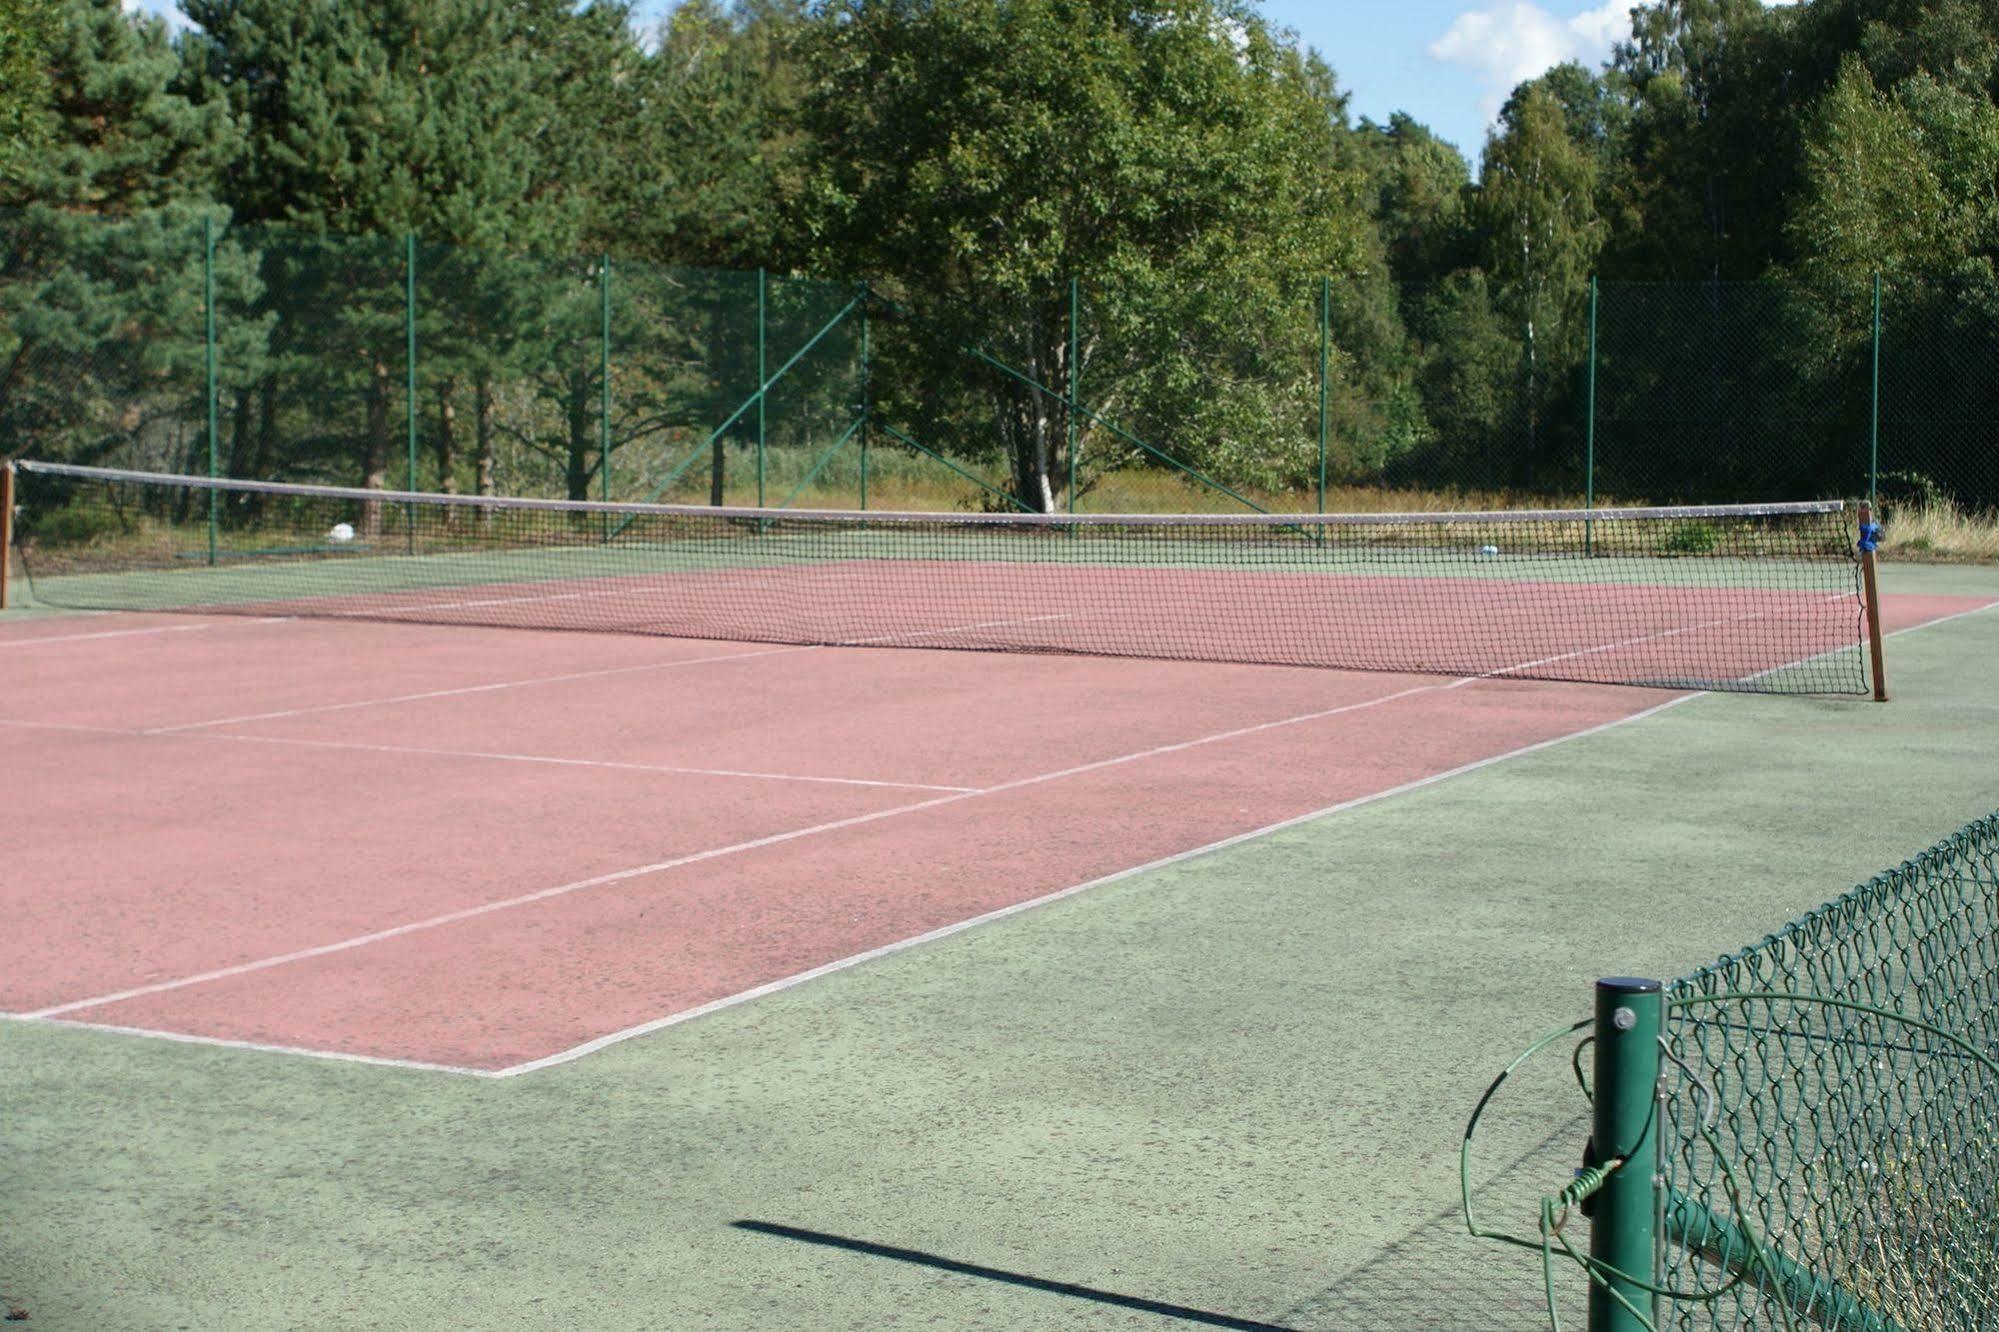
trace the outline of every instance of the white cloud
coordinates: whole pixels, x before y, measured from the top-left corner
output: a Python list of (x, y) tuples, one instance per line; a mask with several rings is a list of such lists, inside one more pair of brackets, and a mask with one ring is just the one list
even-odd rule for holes
[(1427, 48), (1431, 58), (1469, 70), (1480, 85), (1479, 108), (1489, 124), (1515, 86), (1565, 61), (1576, 60), (1592, 66), (1607, 58), (1615, 41), (1629, 34), (1631, 0), (1609, 0), (1599, 7), (1563, 20), (1528, 0), (1504, 0), (1496, 5), (1459, 14), (1447, 31)]
[(122, 0), (122, 9), (128, 14), (140, 14), (164, 20), (170, 33), (177, 33), (189, 29), (193, 26), (179, 9), (175, 0)]

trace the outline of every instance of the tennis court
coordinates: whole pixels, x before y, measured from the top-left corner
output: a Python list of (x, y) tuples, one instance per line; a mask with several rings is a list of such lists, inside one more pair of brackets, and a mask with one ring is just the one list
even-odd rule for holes
[[(81, 1070), (108, 1090), (108, 1118), (224, 1114), (258, 1164), (227, 1153), (165, 1167), (226, 1207), (134, 1261), (189, 1266), (206, 1303), (346, 1321), (379, 1304), (325, 1283), (409, 1242), (403, 1223), (346, 1195), (363, 1178), (458, 1240), (389, 1279), (402, 1317), (490, 1320), (540, 1282), (576, 1311), (628, 1318), (648, 1270), (670, 1325), (876, 1325), (885, 1301), (924, 1300), (954, 1325), (1366, 1326), (1402, 1297), (1378, 1284), (1429, 1205), (1456, 1114), (1518, 996), (1434, 1041), (1451, 1056), (1398, 1094), (1378, 1051), (1325, 1045), (1386, 1024), (1408, 1039), (1435, 1021), (1403, 1006), (1437, 984), (1492, 998), (1523, 920), (1580, 975), (1603, 969), (1514, 877), (1531, 868), (1551, 891), (1627, 856), (1591, 839), (1551, 852), (1569, 823), (1674, 825), (1644, 801), (1743, 799), (1773, 749), (1936, 712), (1949, 665), (1932, 663), (1894, 709), (1839, 698), (1700, 698), (1701, 736), (1742, 747), (1736, 766), (1701, 767), (1700, 743), (1656, 739), (1638, 762), (1593, 757), (1687, 713), (1688, 689), (1536, 679), (1430, 661), (1443, 638), (1373, 639), (1430, 667), (1395, 671), (1060, 653), (1030, 639), (1023, 653), (861, 645), (868, 625), (841, 618), (823, 643), (445, 624), (467, 602), (600, 591), (570, 571), (523, 582), (515, 572), (439, 589), (369, 588), (361, 601), (252, 593), (163, 612), (41, 614), (0, 621), (8, 769), (36, 775), (9, 796), (7, 1032), (33, 1151), (9, 1192), (70, 1208), (31, 1218), (25, 1242), (43, 1254), (79, 1223), (110, 1232), (195, 1203), (177, 1191), (91, 1204), (93, 1128), (59, 1112)], [(1356, 605), (1380, 600), (1383, 577), (1459, 606), (1484, 587), (1534, 656), (1658, 672), (1660, 642), (1744, 681), (1837, 655), (1854, 682), (1857, 624), (1789, 613), (1849, 593), (1647, 579), (1611, 560), (1563, 618), (1529, 610), (1557, 579), (1362, 572)], [(1912, 644), (1986, 632), (1999, 587), (1973, 576), (1908, 578), (1883, 603), (1885, 630)], [(572, 1187), (606, 1211), (579, 1232), (618, 1257), (605, 1305), (550, 1267)], [(932, 594), (905, 635), (1018, 634), (1021, 606)], [(1232, 603), (1153, 552), (1144, 584), (1167, 610)], [(921, 567), (852, 560), (830, 577), (908, 607)], [(1059, 604), (1076, 562), (1061, 545), (1023, 581), (970, 583)], [(1655, 872), (1730, 839), (1721, 820), (1654, 836)], [(690, 1197), (661, 1219), (602, 1172), (622, 1161)], [(236, 1223), (230, 1174), (313, 1181)], [(87, 1321), (102, 1288), (85, 1278), (37, 1299), (39, 1319)], [(541, 1247), (526, 1287), (464, 1234)], [(1412, 901), (1398, 885), (1428, 874), (1513, 887)], [(480, 1216), (517, 1169), (537, 1177), (521, 1221)], [(1325, 1152), (1366, 1178), (1301, 1197)], [(465, 1099), (458, 1074), (504, 1078), (525, 1100)], [(131, 572), (74, 574), (127, 599), (161, 586)], [(1306, 876), (1241, 863), (1308, 845)], [(326, 1267), (301, 1279), (266, 1266), (296, 1249)], [(448, 1184), (422, 1161), (425, 1140), (467, 1178)], [(301, 1163), (371, 1143), (352, 1171)], [(1959, 698), (1954, 723), (1982, 735), (1985, 705)], [(1363, 814), (1402, 830), (1341, 845)], [(733, 559), (718, 607), (755, 591)], [(1466, 810), (1461, 793), (1482, 782), (1507, 804)], [(1287, 588), (1307, 575), (1280, 571), (1234, 587)], [(119, 1313), (170, 1308), (154, 1286)], [(1086, 580), (1086, 605), (1131, 609)], [(659, 1117), (602, 1098), (654, 1097)], [(1690, 932), (1734, 940), (1731, 916)], [(174, 581), (228, 572), (164, 566)]]

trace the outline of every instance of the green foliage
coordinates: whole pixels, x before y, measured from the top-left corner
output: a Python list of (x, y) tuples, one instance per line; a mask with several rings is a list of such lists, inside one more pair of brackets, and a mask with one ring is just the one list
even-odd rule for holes
[(1354, 145), (1367, 174), (1371, 213), (1380, 234), (1391, 274), (1400, 283), (1432, 281), (1473, 262), (1473, 238), (1467, 206), (1471, 188), (1469, 168), (1460, 152), (1404, 113), (1395, 113), (1384, 127), (1364, 119), (1355, 132)]
[(43, 105), (49, 90), (48, 59), (58, 28), (58, 0), (16, 0), (0, 12), (0, 181), (20, 166), (30, 152), (44, 141)]
[[(161, 22), (128, 19), (115, 0), (64, 0), (50, 45), (38, 148), (0, 188), (0, 270), (0, 436), (9, 451), (183, 469), (197, 457), (202, 347), (200, 227), (220, 213), (209, 201), (219, 174), (240, 143), (220, 106), (176, 90), (177, 60)], [(218, 285), (241, 293), (253, 280), (240, 253), (218, 254)]]
[[(1850, 486), (1863, 420), (1872, 276), (1888, 275), (1884, 456), (1977, 506), (1999, 491), (1963, 481), (1999, 408), (1989, 347), (1999, 329), (1999, 29), (1987, 0), (1652, 0), (1605, 69), (1561, 64), (1513, 90), (1473, 178), (1461, 154), (1403, 113), (1353, 126), (1331, 69), (1239, 0), (687, 0), (644, 35), (625, 0), (193, 0), (182, 36), (109, 0), (13, 0), (0, 25), (0, 424), (10, 449), (177, 467), (203, 463), (200, 227), (216, 225), (222, 465), (235, 472), (388, 482), (403, 471), (405, 234), (417, 234), (417, 483), (594, 494), (610, 480), (690, 499), (753, 498), (740, 463), (758, 414), (716, 428), (757, 393), (755, 269), (768, 270), (765, 353), (781, 363), (869, 282), (878, 419), (941, 454), (966, 495), (1037, 507), (1142, 502), (1143, 470), (1179, 467), (1208, 496), (1299, 492), (1326, 480), (1565, 494), (1581, 490), (1588, 279), (1600, 272), (1620, 305), (1599, 357), (1598, 478), (1626, 498), (1722, 498)], [(841, 325), (764, 403), (765, 436), (801, 450), (783, 474), (818, 484), (812, 441), (853, 421), (859, 325)], [(602, 301), (607, 256), (613, 297), (609, 384), (605, 380)], [(1631, 279), (1700, 282), (1655, 298)], [(1320, 400), (1321, 301), (1331, 333)]]
[(612, 244), (630, 253), (658, 262), (739, 267), (778, 266), (803, 257), (803, 248), (785, 228), (784, 201), (798, 192), (802, 137), (795, 124), (806, 77), (799, 48), (809, 27), (803, 0), (759, 0), (725, 9), (719, 0), (685, 0), (661, 23), (652, 56), (635, 63), (628, 113), (615, 128), (619, 141), (606, 156), (619, 167), (603, 191), (616, 219)]
[[(1287, 44), (1246, 8), (1198, 0), (1144, 5), (985, 0), (928, 6), (852, 0), (830, 6), (811, 47), (813, 78), (803, 110), (813, 153), (804, 206), (824, 266), (880, 274), (935, 327), (943, 354), (978, 341), (1044, 389), (999, 376), (975, 377), (963, 403), (931, 405), (923, 428), (1001, 440), (1014, 496), (1036, 508), (1055, 507), (1067, 468), (1062, 394), (1073, 372), (1094, 416), (1079, 421), (1087, 468), (1132, 459), (1136, 444), (1100, 426), (1146, 404), (1128, 432), (1196, 468), (1298, 470), (1295, 389), (1259, 372), (1271, 356), (1309, 363), (1314, 324), (1307, 283), (1319, 274), (1352, 274), (1370, 240), (1359, 206), (1360, 173), (1342, 158), (1343, 105), (1326, 67)], [(1092, 323), (1071, 354), (1066, 281), (1090, 275)]]
[(1661, 552), (1668, 555), (1706, 555), (1712, 553), (1719, 544), (1719, 533), (1713, 525), (1704, 521), (1690, 520), (1671, 524), (1664, 532), (1661, 542)]

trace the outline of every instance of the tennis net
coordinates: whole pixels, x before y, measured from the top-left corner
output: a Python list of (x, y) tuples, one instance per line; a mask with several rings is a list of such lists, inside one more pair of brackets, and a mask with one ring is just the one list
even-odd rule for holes
[(187, 611), (626, 632), (771, 643), (1070, 653), (1776, 692), (1863, 692), (1862, 607), (1850, 519), (1839, 502), (1760, 506), (1346, 515), (1071, 515), (804, 511), (550, 501), (274, 484), (20, 462), (17, 546), (35, 599), (50, 606), (95, 610)]

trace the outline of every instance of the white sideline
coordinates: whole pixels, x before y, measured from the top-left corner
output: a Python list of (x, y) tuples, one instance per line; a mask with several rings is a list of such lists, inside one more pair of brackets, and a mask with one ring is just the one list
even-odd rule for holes
[(1352, 703), (1260, 723), (995, 784), (828, 821), (577, 880), (490, 903), (486, 903), (291, 952), (42, 1008), (19, 1016), (38, 1020), (221, 980), (344, 951), (565, 896), (581, 890), (623, 882), (686, 866), (990, 795), (994, 795), (1149, 758), (1378, 706), (1401, 698), (1455, 688), (1466, 680), (1424, 685)]
[[(490, 1078), (507, 1078), (566, 1063), (615, 1044), (998, 920), (1142, 873), (1216, 852), (1281, 830), (1413, 791), (1506, 761), (1638, 721), (1707, 695), (1709, 691), (1685, 692), (1647, 709), (1309, 812), (844, 958), (693, 1008), (601, 1036), (551, 1055), (494, 1070), (235, 1040), (62, 1018), (61, 1014), (256, 971), (499, 910), (720, 855), (971, 798), (1384, 703), (1415, 694), (1446, 691), (1494, 677), (1491, 673), (1405, 690), (1318, 713), (1282, 719), (982, 789), (950, 795), (648, 866), (622, 871), (296, 953), (34, 1011), (0, 1013), (7, 1020), (41, 1022), (187, 1043)], [(1883, 637), (1898, 637), (1994, 610), (1998, 600), (1890, 632)]]
[[(54, 1016), (77, 1008), (116, 1001), (116, 996), (27, 1013), (6, 1013), (0, 1017), (196, 1044), (503, 1080), (577, 1060), (608, 1047), (791, 988), (845, 970), (1135, 876), (1203, 856), (1309, 822), (1442, 782), (1489, 766), (1649, 717), (1704, 695), (1682, 694), (1639, 712), (1376, 791), (1074, 885), (831, 962), (691, 1008), (612, 1032), (546, 1056), (495, 1070), (98, 1023)], [(1443, 691), (1472, 681), (1466, 678), (1415, 692)], [(1397, 693), (1376, 701), (1405, 696)]]

